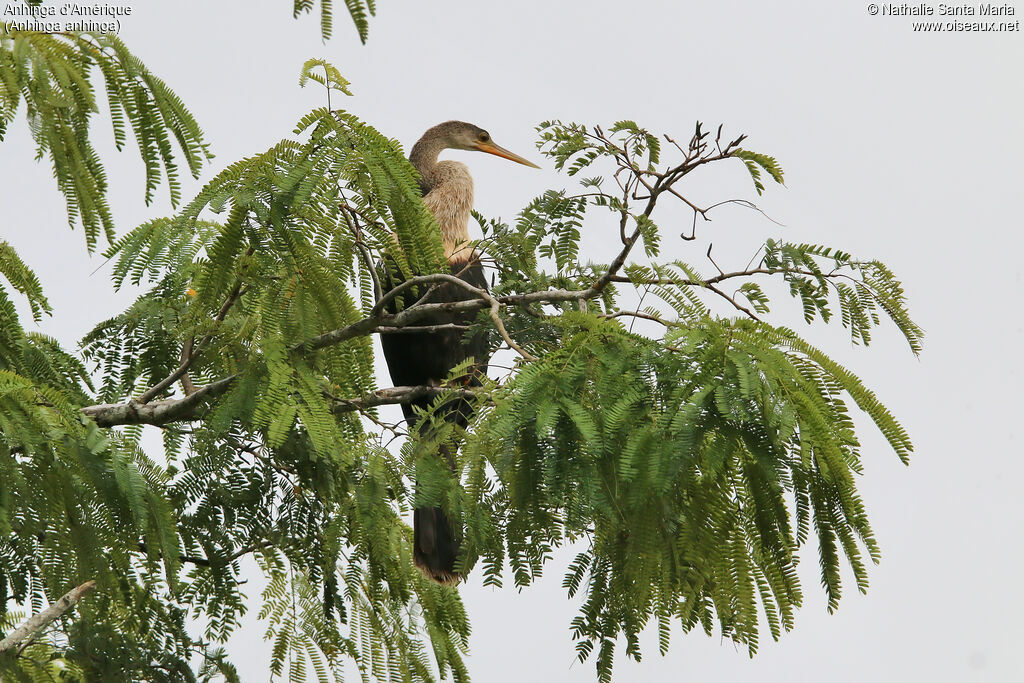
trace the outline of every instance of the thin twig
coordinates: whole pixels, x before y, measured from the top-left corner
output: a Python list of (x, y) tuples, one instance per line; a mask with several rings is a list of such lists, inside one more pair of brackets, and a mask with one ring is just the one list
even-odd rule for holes
[(499, 315), (500, 305), (499, 301), (484, 289), (479, 288), (456, 276), (443, 273), (437, 273), (410, 278), (397, 286), (384, 295), (371, 311), (371, 316), (379, 314), (385, 305), (403, 291), (407, 290), (420, 284), (442, 282), (456, 285), (470, 292), (481, 299), (489, 303), (489, 315), (501, 337), (511, 348), (515, 350), (527, 361), (536, 361), (536, 357), (520, 347), (517, 343), (512, 340)]
[[(644, 293), (641, 296), (637, 304), (637, 313), (639, 310), (642, 306), (643, 302), (646, 297), (650, 292), (651, 286), (649, 285), (645, 287)], [(630, 321), (630, 324), (628, 332), (632, 333), (634, 323), (636, 318)]]
[[(213, 331), (211, 331), (197, 344), (192, 347), (187, 355), (183, 352), (183, 359), (178, 368), (139, 397), (136, 402), (146, 404), (180, 379), (185, 376), (189, 368), (213, 337)], [(232, 306), (245, 291), (240, 280), (230, 293), (218, 312), (214, 319), (214, 323), (219, 323), (223, 321)], [(247, 257), (253, 255), (255, 247), (250, 247), (246, 253)]]
[[(672, 324), (655, 315), (640, 311), (631, 311), (623, 310), (610, 314), (602, 314), (601, 317), (607, 319), (613, 319), (619, 317), (629, 316), (635, 319), (637, 318), (649, 320), (659, 323), (667, 327), (671, 327)], [(629, 330), (632, 331), (632, 323)]]
[(716, 284), (726, 280), (760, 274), (770, 275), (787, 273), (817, 277), (822, 276), (826, 278), (850, 278), (847, 274), (838, 272), (820, 273), (806, 269), (784, 268), (770, 268), (758, 267), (743, 270), (725, 273), (700, 280), (665, 278), (656, 278), (642, 279), (616, 275), (611, 278), (611, 282), (622, 283), (628, 283), (638, 285), (666, 285), (689, 286), (704, 286), (708, 284)]
[[(235, 552), (225, 557), (223, 561), (226, 565), (245, 555), (261, 549), (273, 546), (272, 542), (268, 540), (264, 540), (256, 543), (244, 546)], [(206, 557), (179, 554), (178, 561), (199, 566), (209, 567), (213, 565), (213, 561)], [(148, 554), (149, 550), (148, 546), (144, 541), (139, 541), (137, 545), (139, 551)]]
[(738, 310), (744, 313), (749, 317), (754, 320), (760, 321), (761, 320), (755, 313), (736, 301), (734, 298), (713, 285), (707, 285), (706, 288), (724, 298), (728, 301)]
[(368, 247), (363, 240), (362, 233), (358, 223), (354, 218), (359, 215), (353, 211), (352, 207), (348, 204), (347, 200), (338, 205), (342, 210), (342, 214), (349, 229), (353, 234), (355, 238), (353, 243), (359, 250), (372, 280), (374, 291), (375, 301), (379, 301), (383, 294), (383, 290), (377, 274), (377, 269)]
[(708, 250), (707, 248), (706, 256), (708, 259), (715, 267), (718, 271), (720, 276), (724, 275), (724, 272), (718, 265), (714, 260), (711, 255), (712, 250), (713, 246), (713, 243), (709, 243)]
[(781, 227), (786, 227), (786, 225), (774, 219), (755, 204), (749, 200), (733, 198), (733, 199), (723, 200), (707, 207), (705, 211), (708, 211), (719, 206), (727, 204), (737, 204), (746, 208), (751, 209), (756, 211), (773, 223)]

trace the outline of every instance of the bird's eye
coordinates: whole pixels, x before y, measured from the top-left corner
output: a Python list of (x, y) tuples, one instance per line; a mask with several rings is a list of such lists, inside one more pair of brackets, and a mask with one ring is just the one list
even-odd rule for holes
[(487, 142), (489, 141), (489, 137), (488, 133), (484, 132), (483, 132), (479, 134), (478, 138), (480, 142)]

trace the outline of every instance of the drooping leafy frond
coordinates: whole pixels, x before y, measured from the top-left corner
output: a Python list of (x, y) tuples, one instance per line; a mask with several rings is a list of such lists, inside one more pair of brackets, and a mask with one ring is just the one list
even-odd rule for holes
[[(89, 400), (82, 385), (84, 368), (49, 339), (27, 334), (22, 338), (20, 373), (0, 368), (0, 530), (0, 585), (8, 599), (39, 610), (44, 598), (53, 600), (88, 579), (98, 582), (97, 595), (79, 605), (83, 621), (54, 641), (46, 637), (52, 659), (61, 660), (63, 671), (88, 671), (101, 677), (143, 675), (154, 661), (172, 672), (188, 671), (191, 643), (180, 614), (166, 602), (180, 570), (178, 537), (174, 512), (165, 497), (165, 481), (131, 442), (104, 432), (78, 411)], [(35, 668), (21, 656), (0, 661), (4, 676), (45, 674), (48, 667)], [(150, 549), (144, 565), (136, 559), (142, 547)], [(105, 656), (97, 661), (86, 653), (102, 651)], [(6, 620), (9, 603), (5, 600), (0, 617)], [(31, 647), (22, 652), (40, 653)]]
[(37, 159), (48, 156), (60, 191), (65, 195), (69, 224), (82, 224), (89, 250), (94, 248), (101, 233), (113, 240), (113, 218), (107, 199), (107, 179), (100, 157), (89, 136), (92, 115), (100, 108), (92, 75), (95, 67), (103, 77), (116, 146), (120, 150), (127, 142), (127, 130), (130, 126), (146, 168), (145, 199), (150, 202), (163, 174), (175, 205), (180, 199), (177, 158), (183, 158), (193, 176), (197, 176), (203, 162), (211, 156), (197, 123), (173, 91), (141, 63), (113, 33), (49, 33), (9, 30), (6, 25), (0, 28), (0, 143), (24, 100), (29, 128), (37, 147)]
[[(860, 449), (843, 395), (850, 397), (873, 418), (902, 458), (911, 448), (903, 430), (854, 377), (794, 335), (751, 321), (706, 319), (698, 325), (676, 328), (665, 338), (668, 348), (590, 316), (563, 316), (564, 334), (557, 348), (518, 374), (484, 424), (466, 467), (493, 466), (500, 484), (470, 502), (488, 512), (467, 511), (467, 520), (497, 519), (469, 537), (499, 536), (503, 544), (475, 546), (486, 566), (506, 556), (518, 585), (530, 584), (555, 546), (587, 537), (590, 548), (571, 565), (563, 583), (571, 596), (582, 589), (586, 601), (572, 625), (581, 659), (597, 650), (600, 679), (610, 680), (612, 644), (625, 637), (627, 653), (639, 660), (638, 635), (649, 623), (677, 619), (685, 632), (697, 626), (709, 632), (715, 623), (722, 634), (756, 652), (761, 619), (766, 619), (775, 638), (790, 627), (804, 596), (796, 574), (797, 554), (806, 537), (801, 531), (809, 518), (819, 531), (824, 583), (833, 609), (840, 595), (838, 556), (830, 549), (842, 547), (861, 589), (866, 585), (862, 553), (877, 561), (878, 549), (853, 481), (860, 468)], [(791, 512), (801, 499), (812, 501), (806, 518)]]
[[(366, 43), (369, 33), (369, 17), (374, 16), (376, 11), (376, 0), (343, 0), (362, 43)], [(321, 35), (324, 40), (329, 39), (333, 32), (333, 0), (320, 0), (321, 12)], [(315, 4), (315, 0), (293, 0), (293, 16), (297, 18), (302, 13), (311, 13)]]
[(20, 258), (11, 246), (5, 241), (0, 241), (0, 273), (14, 290), (25, 296), (32, 312), (33, 318), (38, 323), (43, 313), (52, 314), (52, 310), (43, 292), (42, 287), (36, 275)]
[(781, 168), (773, 157), (748, 150), (742, 149), (736, 149), (733, 156), (743, 159), (746, 167), (754, 182), (758, 195), (763, 194), (765, 188), (761, 180), (761, 171), (764, 170), (777, 184), (783, 184), (783, 173)]

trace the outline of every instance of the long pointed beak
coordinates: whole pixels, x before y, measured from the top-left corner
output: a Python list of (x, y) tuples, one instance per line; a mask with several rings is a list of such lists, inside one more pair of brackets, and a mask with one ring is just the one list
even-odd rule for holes
[(477, 142), (474, 147), (480, 151), (496, 155), (503, 158), (534, 168), (541, 168), (541, 167), (526, 159), (518, 155), (491, 142)]

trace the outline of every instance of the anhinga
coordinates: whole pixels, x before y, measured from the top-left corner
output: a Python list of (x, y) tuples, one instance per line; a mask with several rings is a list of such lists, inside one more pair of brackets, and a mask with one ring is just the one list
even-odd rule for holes
[[(486, 131), (472, 124), (458, 121), (449, 121), (430, 128), (411, 149), (410, 160), (419, 173), (424, 204), (436, 219), (452, 274), (479, 288), (488, 288), (479, 255), (469, 238), (468, 224), (473, 203), (473, 181), (466, 166), (460, 162), (436, 160), (443, 149), (475, 150), (489, 153), (535, 168), (535, 164), (495, 144)], [(394, 386), (440, 386), (456, 366), (472, 357), (474, 363), (464, 380), (468, 386), (479, 386), (490, 356), (486, 336), (479, 332), (465, 339), (464, 329), (451, 328), (442, 330), (381, 333), (381, 342)], [(460, 579), (454, 568), (459, 546), (458, 539), (441, 507), (422, 507), (414, 509), (414, 562), (429, 578), (442, 583), (454, 583)], [(473, 293), (452, 283), (441, 283), (422, 301), (432, 303), (473, 299)], [(472, 416), (471, 404), (465, 398), (447, 402), (442, 410), (443, 418), (464, 428)], [(476, 317), (473, 312), (442, 313), (416, 324), (422, 327), (450, 324), (467, 326)], [(401, 405), (411, 431), (418, 418), (414, 408), (427, 409), (433, 399), (425, 398)], [(437, 454), (454, 468), (454, 453), (443, 445)], [(405, 301), (418, 301), (424, 290), (408, 292)]]

